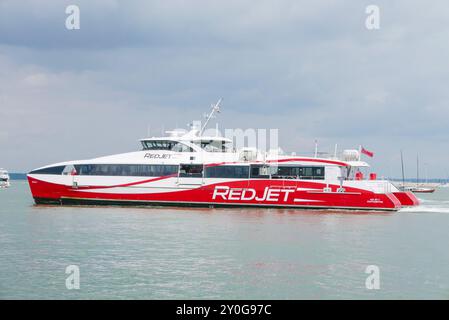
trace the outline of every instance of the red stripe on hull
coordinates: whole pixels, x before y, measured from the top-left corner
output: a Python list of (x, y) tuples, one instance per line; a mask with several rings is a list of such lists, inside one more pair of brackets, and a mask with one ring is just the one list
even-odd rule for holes
[(401, 201), (391, 193), (383, 193), (379, 194), (355, 188), (347, 187), (345, 193), (337, 192), (338, 186), (330, 185), (331, 192), (322, 192), (327, 184), (314, 182), (283, 180), (250, 180), (230, 182), (200, 186), (196, 189), (182, 190), (171, 192), (147, 193), (107, 193), (100, 190), (93, 192), (68, 186), (51, 183), (28, 177), (29, 183), (34, 198), (51, 199), (58, 201), (63, 198), (74, 199), (88, 199), (93, 200), (142, 202), (169, 203), (199, 204), (246, 205), (290, 207), (335, 208), (378, 210), (398, 210), (401, 206)]
[(134, 182), (130, 183), (117, 185), (107, 186), (79, 186), (78, 189), (103, 189), (108, 188), (127, 187), (136, 186), (142, 184), (150, 182), (154, 182), (166, 179), (172, 177), (176, 177), (177, 175), (178, 174), (173, 174), (171, 175), (163, 176), (156, 178), (149, 179), (141, 181)]
[(400, 201), (402, 206), (415, 206), (419, 205), (419, 201), (417, 197), (411, 192), (410, 191), (406, 191), (404, 192), (394, 192), (395, 197)]

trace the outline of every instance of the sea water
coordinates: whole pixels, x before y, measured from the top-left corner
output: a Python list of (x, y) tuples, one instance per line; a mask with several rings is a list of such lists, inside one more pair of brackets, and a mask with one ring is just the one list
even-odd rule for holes
[[(363, 212), (313, 211), (282, 209), (215, 209), (41, 206), (34, 205), (27, 183), (23, 181), (12, 181), (12, 187), (0, 190), (0, 299), (397, 299), (449, 299), (449, 188), (438, 189), (434, 194), (420, 195), (422, 206), (407, 208), (395, 213)], [(79, 289), (74, 285), (74, 275), (79, 281)], [(72, 273), (73, 267), (80, 272)]]

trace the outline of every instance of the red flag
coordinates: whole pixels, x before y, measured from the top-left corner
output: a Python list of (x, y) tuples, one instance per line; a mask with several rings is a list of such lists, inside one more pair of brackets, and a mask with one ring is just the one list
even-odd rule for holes
[(370, 157), (373, 157), (374, 155), (374, 153), (370, 151), (369, 151), (362, 147), (361, 149), (361, 153), (366, 155)]

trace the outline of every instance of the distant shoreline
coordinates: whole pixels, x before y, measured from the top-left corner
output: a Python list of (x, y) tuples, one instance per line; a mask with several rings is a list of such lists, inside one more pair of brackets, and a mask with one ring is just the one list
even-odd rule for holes
[(10, 179), (11, 180), (26, 180), (27, 178), (27, 174), (25, 173), (9, 173)]

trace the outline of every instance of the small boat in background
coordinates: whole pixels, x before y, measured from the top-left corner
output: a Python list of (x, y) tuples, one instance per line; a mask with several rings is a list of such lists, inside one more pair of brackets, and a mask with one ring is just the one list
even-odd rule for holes
[[(424, 184), (419, 185), (419, 158), (417, 154), (417, 175), (416, 186), (409, 187), (408, 190), (414, 193), (431, 193), (435, 192), (436, 189), (428, 186), (422, 185)], [(427, 169), (426, 172), (426, 177), (425, 182), (427, 185)]]
[(10, 186), (10, 179), (9, 175), (7, 171), (1, 168), (0, 169), (0, 188), (6, 188)]
[(416, 181), (416, 185), (407, 185), (405, 181), (405, 174), (404, 167), (403, 154), (401, 149), (401, 157), (402, 179), (402, 184), (397, 188), (400, 190), (405, 192), (420, 193), (431, 193), (435, 192), (436, 189), (437, 188), (427, 183), (427, 169), (426, 172), (426, 178), (425, 183), (423, 183), (419, 184), (419, 158), (417, 155), (417, 169), (416, 174), (417, 172)]
[(412, 187), (406, 188), (407, 190), (412, 192), (415, 193), (431, 193), (435, 192), (436, 189), (435, 188), (420, 186), (415, 186), (417, 187)]

